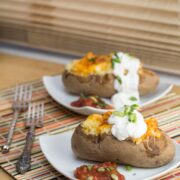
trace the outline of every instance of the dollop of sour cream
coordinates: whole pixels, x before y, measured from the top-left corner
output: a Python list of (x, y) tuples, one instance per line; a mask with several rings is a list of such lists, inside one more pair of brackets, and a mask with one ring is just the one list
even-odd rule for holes
[(127, 139), (128, 137), (135, 138), (139, 138), (146, 133), (147, 129), (147, 124), (145, 122), (143, 117), (141, 113), (136, 110), (133, 111), (133, 112), (136, 116), (136, 121), (134, 122), (130, 122), (129, 119), (128, 115), (123, 116), (125, 117), (120, 117), (116, 115), (113, 114), (109, 117), (108, 122), (110, 124), (112, 124), (111, 132), (113, 136), (117, 138), (117, 139), (121, 141)]
[(114, 87), (117, 91), (118, 92), (114, 95), (113, 95), (111, 99), (115, 109), (119, 109), (123, 107), (125, 105), (139, 104), (139, 93), (138, 89), (139, 85), (139, 77), (138, 72), (140, 65), (140, 60), (125, 53), (119, 52), (120, 53), (116, 53), (116, 57), (115, 56), (115, 55), (111, 58), (118, 58), (119, 58), (120, 62), (115, 62), (114, 65), (113, 72), (116, 77), (116, 79), (114, 82)]

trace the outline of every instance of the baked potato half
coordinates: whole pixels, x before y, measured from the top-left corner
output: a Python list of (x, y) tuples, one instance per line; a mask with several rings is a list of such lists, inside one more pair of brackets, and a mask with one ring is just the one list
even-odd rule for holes
[(72, 137), (72, 149), (74, 153), (78, 158), (95, 161), (102, 162), (110, 161), (115, 162), (122, 164), (131, 165), (135, 167), (152, 168), (159, 167), (164, 165), (168, 163), (173, 159), (175, 152), (175, 148), (173, 143), (171, 139), (167, 135), (163, 133), (160, 139), (155, 139), (151, 138), (147, 141), (142, 142), (138, 144), (136, 144), (129, 140), (119, 141), (109, 133), (110, 134), (103, 134), (102, 136), (98, 136), (86, 135), (82, 130), (81, 126), (76, 128), (76, 129)]
[[(110, 161), (115, 162), (121, 164), (130, 165), (136, 167), (149, 168), (153, 168), (162, 166), (170, 162), (173, 158), (175, 154), (175, 146), (171, 139), (164, 132), (159, 129), (155, 130), (150, 129), (149, 131), (154, 133), (157, 131), (160, 136), (158, 134), (158, 138), (151, 135), (139, 141), (134, 141), (130, 138), (120, 141), (115, 137), (112, 134), (110, 130), (111, 126), (108, 124), (100, 124), (96, 121), (92, 120), (87, 123), (86, 120), (79, 125), (75, 130), (72, 136), (71, 143), (72, 149), (74, 153), (78, 158), (95, 161), (102, 162)], [(147, 120), (151, 125), (150, 126), (154, 127), (155, 125), (152, 118)], [(95, 130), (97, 126), (99, 126), (98, 131)]]
[[(96, 95), (102, 97), (106, 97), (108, 98), (115, 94), (116, 92), (114, 85), (115, 76), (111, 73), (109, 73), (101, 75), (95, 75), (83, 76), (75, 74), (67, 70), (66, 69), (63, 73), (63, 83), (65, 87), (66, 90), (71, 93), (89, 95)], [(159, 78), (156, 73), (147, 69), (143, 68), (141, 73), (140, 76), (139, 90), (140, 96), (142, 96), (151, 93), (155, 91), (159, 83)]]
[[(116, 77), (113, 72), (112, 62), (112, 55), (107, 55), (97, 56), (92, 53), (88, 53), (86, 56), (79, 60), (77, 60), (72, 63), (68, 65), (63, 73), (63, 82), (66, 90), (71, 93), (89, 95), (96, 95), (102, 97), (110, 97), (116, 93), (117, 93), (116, 89), (114, 87), (114, 82), (116, 78)], [(141, 96), (148, 94), (156, 90), (157, 87), (159, 82), (159, 78), (157, 74), (154, 72), (142, 67), (141, 63), (140, 66), (138, 73), (139, 77), (139, 92)], [(127, 71), (123, 73), (128, 73), (128, 71)]]

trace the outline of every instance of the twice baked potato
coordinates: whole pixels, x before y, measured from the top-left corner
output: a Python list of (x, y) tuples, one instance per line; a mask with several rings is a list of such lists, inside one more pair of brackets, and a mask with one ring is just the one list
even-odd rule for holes
[[(94, 115), (96, 114), (90, 116), (76, 128), (73, 134), (71, 142), (73, 152), (78, 158), (95, 161), (102, 162), (110, 161), (115, 162), (120, 164), (131, 165), (135, 167), (152, 168), (159, 167), (164, 165), (170, 162), (173, 158), (175, 154), (175, 147), (172, 141), (165, 133), (158, 129), (155, 119), (151, 118), (146, 120), (147, 125), (149, 123), (147, 133), (142, 137), (144, 138), (139, 138), (134, 140), (130, 138), (120, 141), (112, 135), (111, 130), (111, 125), (107, 123), (107, 117), (110, 116), (106, 114), (104, 115)], [(155, 134), (158, 136), (154, 136), (153, 133)]]
[[(89, 95), (96, 95), (102, 97), (110, 97), (116, 93), (117, 93), (116, 89), (114, 87), (114, 82), (116, 78), (117, 77), (113, 74), (112, 65), (112, 56), (109, 55), (105, 56), (97, 56), (91, 53), (88, 53), (85, 57), (79, 60), (78, 60), (67, 66), (63, 74), (63, 82), (66, 90), (71, 93)], [(157, 87), (159, 82), (159, 78), (156, 73), (145, 68), (144, 69), (141, 65), (138, 72), (139, 76), (139, 94), (142, 96), (152, 92), (156, 90)], [(94, 58), (96, 59), (92, 61), (93, 57)]]

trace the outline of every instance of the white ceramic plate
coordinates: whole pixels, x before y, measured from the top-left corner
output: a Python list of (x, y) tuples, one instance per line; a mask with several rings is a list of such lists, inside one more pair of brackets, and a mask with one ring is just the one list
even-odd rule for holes
[[(78, 96), (73, 94), (68, 93), (64, 88), (62, 81), (62, 76), (60, 75), (56, 76), (44, 76), (43, 78), (43, 82), (46, 89), (53, 99), (65, 107), (77, 113), (87, 115), (94, 113), (99, 113), (101, 114), (107, 111), (107, 110), (100, 109), (87, 106), (83, 107), (73, 107), (70, 105), (72, 101), (74, 101), (78, 99)], [(158, 85), (157, 91), (153, 93), (146, 96), (141, 97), (140, 100), (140, 106), (143, 106), (151, 103), (158, 100), (159, 99), (165, 95), (172, 89), (173, 85), (171, 85), (166, 83), (160, 82), (159, 87)], [(111, 104), (111, 103), (110, 99), (104, 99), (107, 103)]]
[[(71, 149), (71, 138), (73, 131), (67, 131), (69, 132), (62, 133), (58, 135), (54, 135), (52, 136), (48, 135), (44, 135), (40, 137), (40, 144), (42, 151), (49, 162), (51, 163), (54, 168), (65, 176), (71, 179), (75, 179), (73, 175), (73, 171), (78, 167), (84, 164), (93, 164), (93, 162), (81, 160), (76, 158), (73, 153)], [(126, 171), (123, 166), (118, 166), (118, 171), (124, 175), (127, 180), (148, 180), (156, 178), (168, 172), (176, 167), (180, 165), (180, 145), (176, 144), (175, 142), (176, 148), (176, 154), (174, 160), (168, 164), (162, 167), (158, 168), (149, 169), (139, 168), (133, 168), (132, 171)]]

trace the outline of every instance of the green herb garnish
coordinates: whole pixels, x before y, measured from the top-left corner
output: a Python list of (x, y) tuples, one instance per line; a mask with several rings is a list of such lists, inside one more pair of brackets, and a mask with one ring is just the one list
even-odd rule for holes
[(135, 115), (134, 110), (138, 108), (139, 106), (136, 104), (135, 104), (131, 106), (126, 105), (124, 106), (124, 110), (120, 112), (121, 111), (115, 111), (112, 113), (113, 115), (121, 117), (128, 116), (129, 123), (130, 122), (135, 123), (137, 120), (136, 113)]
[(114, 52), (114, 56), (115, 54), (116, 58), (119, 58), (118, 54), (116, 53), (118, 52)]
[(112, 114), (116, 116), (123, 117), (125, 116), (124, 112), (114, 111)]
[(112, 57), (112, 66), (113, 70), (115, 66), (115, 63), (120, 63), (121, 61), (120, 57), (118, 56), (116, 52), (114, 54), (115, 57)]
[(118, 180), (119, 179), (117, 175), (115, 174), (111, 174), (111, 176), (112, 180)]
[(124, 108), (124, 114), (127, 115), (128, 115), (131, 110), (131, 107), (127, 105), (125, 105)]
[(110, 166), (109, 169), (112, 170), (115, 168)]
[(93, 176), (89, 176), (88, 175), (87, 180), (93, 180)]
[(95, 62), (97, 58), (98, 57), (91, 57), (93, 58), (88, 58), (88, 61)]
[(96, 170), (99, 172), (104, 172), (105, 170), (105, 168), (103, 167), (101, 167)]
[(90, 171), (92, 169), (93, 165), (87, 165), (87, 169)]
[(133, 96), (132, 95), (129, 99), (132, 101), (137, 101), (137, 98)]
[(105, 108), (107, 105), (105, 102), (101, 101), (97, 102), (96, 104), (102, 108)]
[(122, 81), (120, 77), (120, 76), (117, 75), (116, 78), (120, 85), (121, 83), (122, 85)]
[(133, 111), (138, 108), (139, 108), (139, 105), (138, 104), (135, 104), (131, 105), (131, 111)]
[(136, 114), (134, 113), (130, 113), (129, 116), (129, 121), (133, 123), (135, 123), (137, 120)]
[(126, 171), (132, 171), (133, 168), (131, 166), (127, 165), (128, 166), (125, 166)]
[(112, 60), (117, 63), (120, 63), (122, 61), (118, 58), (113, 58)]
[(108, 171), (110, 171), (112, 170), (108, 167), (106, 167), (107, 172)]

